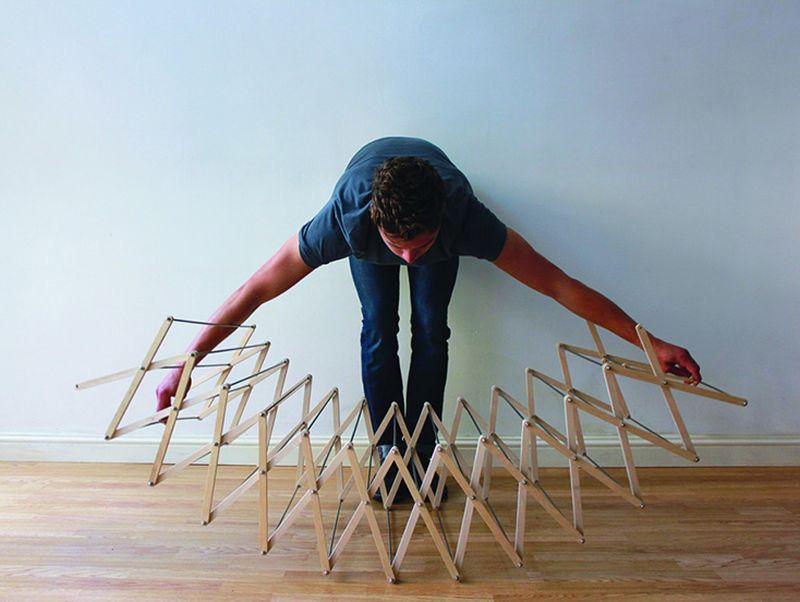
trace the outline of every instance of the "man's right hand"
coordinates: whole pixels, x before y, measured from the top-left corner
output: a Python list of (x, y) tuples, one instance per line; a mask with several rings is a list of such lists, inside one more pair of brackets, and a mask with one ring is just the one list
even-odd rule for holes
[[(281, 294), (314, 270), (304, 262), (299, 252), (298, 236), (294, 235), (282, 245), (278, 252), (248, 279), (245, 283), (232, 293), (219, 309), (209, 318), (209, 322), (193, 340), (189, 345), (187, 353), (200, 350), (210, 351), (233, 332), (231, 328), (218, 326), (214, 324), (240, 324), (250, 316), (260, 305)], [(170, 371), (156, 389), (157, 410), (160, 411), (170, 406), (179, 386), (183, 365)], [(190, 379), (187, 388), (191, 387)]]
[[(173, 398), (176, 394), (184, 367), (175, 368), (169, 372), (156, 389), (157, 403), (157, 412), (170, 406)], [(187, 391), (191, 386), (191, 377), (188, 383)], [(165, 422), (166, 418), (161, 421)]]

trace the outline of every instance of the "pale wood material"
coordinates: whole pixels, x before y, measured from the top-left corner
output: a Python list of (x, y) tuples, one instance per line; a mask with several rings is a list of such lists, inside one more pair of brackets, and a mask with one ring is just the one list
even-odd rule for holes
[[(704, 383), (697, 385), (686, 384), (681, 377), (663, 372), (660, 366), (650, 336), (640, 323), (635, 328), (646, 357), (646, 362), (608, 354), (595, 324), (587, 321), (588, 329), (596, 349), (589, 349), (561, 343), (557, 347), (564, 380), (560, 387), (564, 393), (565, 409), (570, 440), (575, 453), (585, 455), (579, 411), (589, 414), (613, 426), (617, 430), (631, 496), (622, 495), (633, 503), (642, 499), (641, 488), (628, 435), (634, 435), (677, 456), (697, 463), (699, 458), (673, 395), (673, 390), (741, 406), (748, 405), (744, 398), (731, 395)], [(630, 378), (658, 386), (682, 443), (678, 445), (633, 418), (622, 391), (618, 377)], [(567, 359), (568, 352), (587, 360), (594, 361), (601, 366), (610, 404), (605, 403), (587, 393), (574, 388)], [(609, 488), (619, 493), (619, 489), (608, 480)], [(550, 385), (559, 388), (558, 383), (551, 380)]]
[[(172, 365), (184, 365), (181, 377), (181, 382), (188, 378), (202, 354), (185, 353), (157, 360), (155, 357), (174, 323), (181, 320), (168, 316), (160, 326), (152, 342), (139, 366), (81, 382), (75, 385), (76, 389), (81, 390), (119, 380), (129, 376), (133, 377), (106, 431), (105, 439), (112, 439), (128, 433), (157, 423), (166, 417), (169, 424), (169, 408), (153, 414), (124, 426), (120, 425), (142, 383), (144, 377), (147, 372), (163, 369)], [(207, 412), (220, 388), (234, 366), (248, 359), (262, 350), (264, 355), (269, 347), (269, 342), (251, 346), (247, 345), (255, 329), (255, 325), (240, 325), (246, 331), (240, 346), (226, 350), (232, 354), (224, 365), (214, 367), (211, 372), (193, 382), (191, 389), (213, 378), (218, 377), (217, 388), (201, 400), (208, 404), (203, 412)], [(171, 408), (181, 407), (189, 388), (179, 389), (181, 396), (176, 395)], [(206, 416), (201, 412), (200, 419)]]
[[(248, 384), (232, 389), (229, 383), (214, 388), (213, 396), (218, 400), (212, 407), (216, 415), (214, 432), (210, 443), (200, 448), (169, 468), (163, 469), (164, 462), (178, 416), (182, 410), (190, 407), (185, 398), (186, 389), (179, 387), (174, 398), (156, 457), (152, 466), (149, 484), (156, 485), (175, 472), (211, 453), (210, 466), (216, 466), (219, 456), (220, 446), (225, 445), (236, 437), (231, 437), (231, 431), (222, 434), (221, 430), (224, 426), (227, 414), (227, 402), (240, 396), (246, 403), (254, 382), (260, 382), (277, 372), (284, 372), (288, 367), (288, 359), (262, 370), (263, 358), (267, 348), (263, 348), (249, 376), (236, 382), (248, 381)], [(182, 384), (194, 365), (195, 354), (191, 354), (182, 374), (181, 382)], [(202, 395), (191, 400), (193, 406), (207, 400), (208, 395)], [(201, 419), (209, 415), (206, 411), (197, 417)], [(244, 408), (244, 404), (240, 403), (238, 414)], [(249, 425), (256, 424), (254, 416)]]
[[(213, 438), (213, 450), (207, 469), (207, 483), (203, 499), (202, 520), (205, 525), (209, 522), (260, 480), (253, 478), (253, 474), (259, 474), (259, 459), (246, 480), (238, 484), (215, 505), (214, 499), (220, 459), (219, 452), (222, 446), (232, 444), (252, 427), (258, 425), (262, 419), (267, 419), (267, 424), (273, 424), (279, 408), (296, 393), (302, 390), (305, 398), (311, 387), (311, 377), (307, 375), (273, 401), (265, 408), (244, 421), (239, 423), (224, 431), (227, 399), (226, 391), (230, 388), (225, 384), (223, 393), (220, 397), (220, 407), (218, 411)], [(274, 456), (281, 452), (281, 458), (302, 444), (302, 432), (306, 427), (305, 419), (291, 433), (295, 440), (290, 444), (291, 437), (287, 436), (278, 450), (270, 457), (268, 448), (269, 444), (268, 439), (259, 445), (259, 458), (266, 456), (267, 470), (271, 463), (277, 462)], [(270, 374), (278, 372), (287, 365), (282, 362), (271, 369)], [(332, 394), (330, 393), (320, 401), (318, 408), (328, 401)], [(254, 379), (262, 375), (256, 374)], [(266, 436), (271, 429), (267, 429)]]
[[(207, 525), (228, 511), (258, 484), (257, 544), (263, 555), (304, 522), (300, 519), (310, 511), (314, 539), (313, 546), (322, 572), (327, 575), (342, 558), (364, 518), (385, 579), (393, 584), (405, 560), (420, 518), (432, 539), (436, 551), (451, 579), (460, 580), (475, 511), (496, 543), (515, 567), (521, 567), (527, 528), (529, 497), (575, 540), (584, 543), (584, 514), (580, 473), (585, 472), (634, 505), (643, 507), (628, 437), (631, 433), (678, 455), (694, 460), (696, 454), (671, 392), (681, 384), (660, 370), (647, 331), (637, 328), (648, 363), (608, 355), (594, 325), (588, 325), (597, 350), (559, 344), (558, 351), (564, 382), (530, 368), (525, 371), (527, 404), (523, 404), (504, 389), (492, 386), (488, 422), (465, 398), (459, 398), (449, 430), (428, 403), (412, 430), (395, 402), (374, 430), (365, 399), (359, 401), (342, 422), (338, 389), (333, 388), (311, 407), (313, 377), (309, 374), (287, 388), (288, 359), (263, 369), (270, 344), (248, 345), (254, 326), (248, 326), (239, 346), (207, 353), (232, 353), (230, 360), (209, 376), (198, 378), (194, 385), (217, 378), (212, 390), (188, 396), (192, 384), (191, 373), (204, 353), (192, 353), (159, 360), (154, 359), (174, 319), (168, 318), (159, 330), (140, 367), (80, 383), (79, 389), (134, 376), (106, 432), (110, 439), (165, 419), (163, 434), (151, 469), (150, 484), (154, 485), (209, 455), (201, 506), (202, 524)], [(684, 446), (674, 444), (632, 418), (616, 376), (629, 377), (659, 385)], [(120, 426), (146, 371), (169, 366), (172, 361), (184, 364), (173, 405), (144, 419)], [(579, 414), (587, 413), (617, 428), (628, 477), (629, 491), (587, 455)], [(204, 403), (196, 419), (216, 416), (210, 441), (165, 469), (164, 462), (180, 412)], [(569, 495), (573, 509), (570, 521), (541, 482), (536, 451), (539, 439), (560, 454), (569, 462)], [(258, 455), (244, 476), (226, 484), (226, 495), (215, 501), (222, 477), (220, 467), (221, 448), (233, 443), (253, 427), (258, 427)], [(602, 366), (610, 404), (574, 388), (566, 356), (567, 351), (597, 361)], [(515, 482), (514, 537), (508, 538), (489, 499), (493, 489), (493, 465)], [(271, 528), (269, 495), (276, 496), (276, 488), (270, 484), (281, 462), (294, 453), (298, 456), (288, 504), (275, 525)], [(566, 430), (565, 434), (536, 414), (534, 383), (541, 381), (563, 397)], [(442, 515), (444, 487), (450, 477), (465, 497), (455, 551), (451, 551)], [(517, 453), (496, 433), (501, 402), (520, 417), (520, 446)], [(299, 422), (275, 443), (271, 442), (278, 412), (301, 392)], [(465, 413), (477, 431), (478, 443), (471, 466), (454, 441)], [(396, 549), (393, 553), (392, 517), (399, 513), (395, 500), (402, 482), (413, 500)], [(321, 496), (322, 487), (335, 476), (338, 507), (329, 542)], [(248, 418), (243, 415), (257, 385), (277, 374), (272, 400)], [(324, 413), (328, 413), (333, 431), (314, 458), (310, 431)], [(402, 455), (396, 445), (381, 464), (377, 452), (378, 441), (390, 426), (406, 446)], [(416, 446), (427, 422), (431, 423), (439, 441), (431, 458), (421, 458)], [(380, 491), (387, 520), (386, 541), (377, 521), (370, 498)], [(227, 383), (234, 365), (255, 356), (255, 363), (248, 377)], [(747, 402), (712, 387), (699, 391), (702, 396), (742, 405)], [(361, 422), (369, 444), (360, 458), (356, 453), (352, 441)], [(338, 540), (336, 536), (342, 509), (356, 501)], [(228, 415), (229, 403), (239, 399), (231, 421)], [(352, 424), (354, 429), (347, 444), (341, 439)], [(398, 475), (391, 484), (386, 480), (393, 467)], [(432, 485), (438, 474), (438, 488)]]
[[(470, 600), (505, 602), (528, 600), (674, 600), (727, 602), (795, 601), (800, 587), (800, 467), (711, 468), (694, 464), (678, 468), (639, 468), (649, 504), (644, 513), (618, 502), (590, 478), (584, 486), (585, 514), (592, 536), (581, 546), (561, 536), (561, 529), (531, 507), (536, 526), (527, 532), (524, 543), (531, 556), (520, 570), (499, 551), (489, 530), (474, 527), (458, 584), (451, 581), (431, 539), (424, 533), (414, 538), (403, 564), (403, 581), (390, 586), (363, 518), (329, 576), (320, 573), (311, 518), (299, 519), (266, 557), (255, 552), (254, 541), (259, 495), (252, 489), (214, 523), (202, 529), (191, 517), (175, 513), (202, 490), (206, 467), (194, 465), (154, 490), (143, 486), (149, 467), (139, 464), (42, 463), (0, 462), (0, 599), (12, 601), (149, 602), (168, 600), (202, 602), (243, 602), (273, 600), (355, 601)], [(495, 510), (503, 523), (514, 522), (516, 483), (496, 473), (492, 493)], [(294, 467), (277, 467), (270, 471), (272, 504), (284, 505), (295, 479)], [(568, 503), (568, 470), (546, 468), (539, 474), (559, 503)], [(459, 529), (465, 500), (460, 490), (453, 490), (442, 514), (447, 532)], [(337, 492), (330, 482), (319, 491), (324, 522), (330, 526), (338, 506)], [(228, 478), (242, 480), (251, 468), (230, 466)], [(401, 524), (411, 508), (397, 509), (393, 512)], [(610, 470), (616, 478), (625, 478), (623, 469)]]

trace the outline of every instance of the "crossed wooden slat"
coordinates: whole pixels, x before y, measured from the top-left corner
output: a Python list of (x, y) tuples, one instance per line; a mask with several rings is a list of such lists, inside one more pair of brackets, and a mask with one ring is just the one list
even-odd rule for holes
[[(563, 393), (571, 448), (578, 454), (586, 456), (586, 448), (581, 426), (579, 410), (612, 425), (617, 431), (631, 495), (641, 501), (642, 496), (629, 438), (634, 435), (675, 455), (697, 463), (699, 458), (673, 395), (676, 391), (745, 407), (748, 402), (743, 398), (732, 395), (704, 382), (697, 385), (686, 384), (682, 377), (666, 373), (661, 369), (649, 334), (642, 325), (637, 325), (636, 330), (646, 357), (646, 362), (608, 354), (596, 326), (590, 322), (586, 322), (596, 349), (589, 349), (561, 343), (557, 347), (564, 380), (562, 384), (552, 379), (548, 382)], [(676, 444), (632, 417), (617, 377), (625, 377), (658, 386), (683, 445)], [(567, 359), (568, 353), (594, 363), (601, 367), (610, 404), (574, 388)], [(610, 488), (621, 494), (617, 487)], [(628, 500), (635, 503), (631, 498), (623, 495)]]

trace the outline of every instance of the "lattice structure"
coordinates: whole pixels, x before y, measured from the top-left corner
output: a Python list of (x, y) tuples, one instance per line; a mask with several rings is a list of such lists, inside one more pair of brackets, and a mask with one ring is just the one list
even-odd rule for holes
[[(631, 495), (641, 502), (642, 497), (629, 437), (634, 435), (677, 456), (697, 463), (699, 459), (674, 397), (674, 391), (745, 407), (748, 400), (727, 393), (705, 381), (697, 385), (687, 384), (682, 377), (663, 372), (660, 366), (649, 334), (642, 325), (637, 325), (636, 330), (646, 357), (646, 362), (608, 354), (595, 324), (587, 322), (588, 329), (597, 349), (592, 350), (562, 343), (557, 346), (564, 382), (559, 383), (552, 380), (548, 383), (563, 394), (571, 449), (577, 454), (588, 458), (580, 420), (581, 411), (615, 427), (618, 435)], [(674, 443), (633, 417), (621, 389), (618, 377), (623, 377), (658, 386), (680, 437), (682, 445)], [(609, 403), (604, 402), (584, 392), (574, 388), (567, 358), (568, 353), (595, 364), (601, 368), (607, 391)], [(630, 497), (623, 495), (616, 486), (610, 488), (635, 504)]]
[[(209, 456), (200, 514), (203, 525), (211, 522), (247, 491), (258, 484), (258, 546), (266, 555), (307, 510), (311, 512), (320, 567), (325, 575), (332, 570), (361, 522), (366, 519), (384, 575), (391, 584), (396, 581), (418, 523), (421, 518), (451, 578), (460, 579), (474, 515), (478, 515), (513, 565), (522, 566), (528, 501), (532, 497), (574, 540), (585, 541), (579, 472), (585, 472), (634, 505), (643, 507), (628, 437), (631, 433), (680, 456), (695, 460), (696, 454), (671, 393), (673, 389), (739, 405), (748, 403), (713, 387), (692, 387), (660, 371), (650, 340), (644, 328), (637, 327), (649, 364), (608, 355), (593, 323), (588, 326), (597, 347), (596, 351), (560, 343), (558, 350), (564, 377), (563, 382), (530, 368), (525, 373), (527, 400), (524, 405), (501, 387), (492, 387), (488, 422), (465, 398), (458, 398), (452, 425), (448, 428), (428, 403), (411, 431), (395, 402), (378, 425), (373, 426), (365, 399), (359, 400), (342, 421), (338, 388), (326, 392), (312, 407), (313, 379), (309, 374), (287, 388), (288, 358), (264, 368), (270, 343), (248, 344), (256, 326), (213, 324), (169, 317), (164, 321), (140, 366), (75, 385), (80, 389), (132, 377), (105, 435), (109, 440), (148, 426), (165, 425), (150, 474), (149, 485), (156, 485), (175, 472)], [(156, 356), (171, 326), (177, 322), (245, 330), (238, 346), (201, 355), (229, 354), (227, 362), (196, 365), (200, 354), (189, 353), (156, 360)], [(632, 378), (657, 385), (662, 392), (684, 443), (678, 446), (632, 418), (615, 377)], [(583, 411), (617, 428), (630, 486), (618, 483), (587, 454), (579, 416)], [(183, 366), (178, 389), (170, 407), (120, 426), (148, 371)], [(217, 500), (222, 449), (253, 429), (258, 433), (258, 454), (248, 475)], [(568, 460), (572, 517), (565, 516), (539, 481), (537, 445), (540, 440)], [(177, 420), (200, 420), (214, 416), (210, 441), (165, 469), (164, 462)], [(493, 463), (517, 482), (517, 502), (513, 539), (508, 536), (490, 502)], [(566, 354), (573, 354), (602, 366), (611, 403), (607, 403), (573, 387)], [(273, 527), (270, 517), (270, 472), (293, 453), (297, 456), (296, 480), (288, 503)], [(565, 434), (537, 415), (535, 403), (535, 382), (543, 383), (563, 398), (565, 412)], [(450, 545), (440, 510), (447, 480), (464, 494), (463, 512), (454, 550)], [(500, 407), (509, 407), (520, 419), (520, 445), (517, 453), (496, 433)], [(396, 547), (393, 540), (393, 510), (401, 482), (408, 490), (413, 504)], [(339, 505), (331, 530), (325, 528), (319, 492), (334, 480)], [(468, 415), (477, 439), (471, 464), (456, 439), (463, 417)], [(245, 417), (245, 410), (257, 386), (274, 375), (275, 385), (266, 401), (258, 401), (259, 410)], [(421, 457), (417, 445), (427, 423), (431, 425), (438, 441), (431, 458)], [(327, 412), (331, 430), (315, 457), (311, 432)], [(277, 442), (273, 432), (280, 412), (296, 417), (300, 405), (300, 420)], [(393, 448), (381, 464), (376, 446), (391, 431)], [(234, 367), (254, 357), (249, 375), (235, 380), (229, 378)], [(378, 492), (386, 519), (386, 539), (379, 527), (374, 499)], [(366, 445), (359, 457), (354, 442), (360, 426)], [(210, 372), (194, 380), (189, 377), (196, 368), (208, 368)], [(196, 388), (214, 379), (212, 388), (197, 394)], [(339, 523), (345, 519), (345, 525), (337, 539)]]

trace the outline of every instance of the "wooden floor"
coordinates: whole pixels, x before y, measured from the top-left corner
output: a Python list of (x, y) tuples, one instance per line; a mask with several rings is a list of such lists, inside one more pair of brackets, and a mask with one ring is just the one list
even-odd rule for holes
[[(330, 576), (321, 575), (315, 550), (310, 517), (301, 517), (296, 527), (266, 557), (257, 553), (256, 490), (251, 491), (209, 526), (201, 526), (198, 518), (204, 468), (194, 467), (152, 489), (146, 486), (148, 466), (108, 464), (0, 463), (0, 600), (446, 600), (596, 599), (605, 597), (629, 600), (800, 600), (800, 468), (713, 468), (642, 469), (641, 480), (648, 506), (643, 510), (631, 507), (586, 477), (584, 495), (587, 543), (577, 544), (531, 501), (523, 568), (514, 568), (476, 517), (460, 583), (451, 581), (426, 532), (420, 527), (395, 585), (386, 584), (364, 522)], [(498, 475), (493, 486), (492, 502), (507, 531), (513, 527), (514, 501), (513, 482)], [(568, 508), (566, 470), (544, 470), (543, 481), (560, 507)], [(442, 515), (452, 545), (461, 516), (463, 496), (459, 494), (447, 501)], [(292, 469), (279, 469), (279, 481), (272, 489), (273, 508), (288, 500)], [(335, 494), (323, 492), (328, 530), (335, 511)], [(223, 467), (230, 484), (248, 473), (244, 467)], [(399, 534), (407, 511), (395, 512), (395, 539)]]

